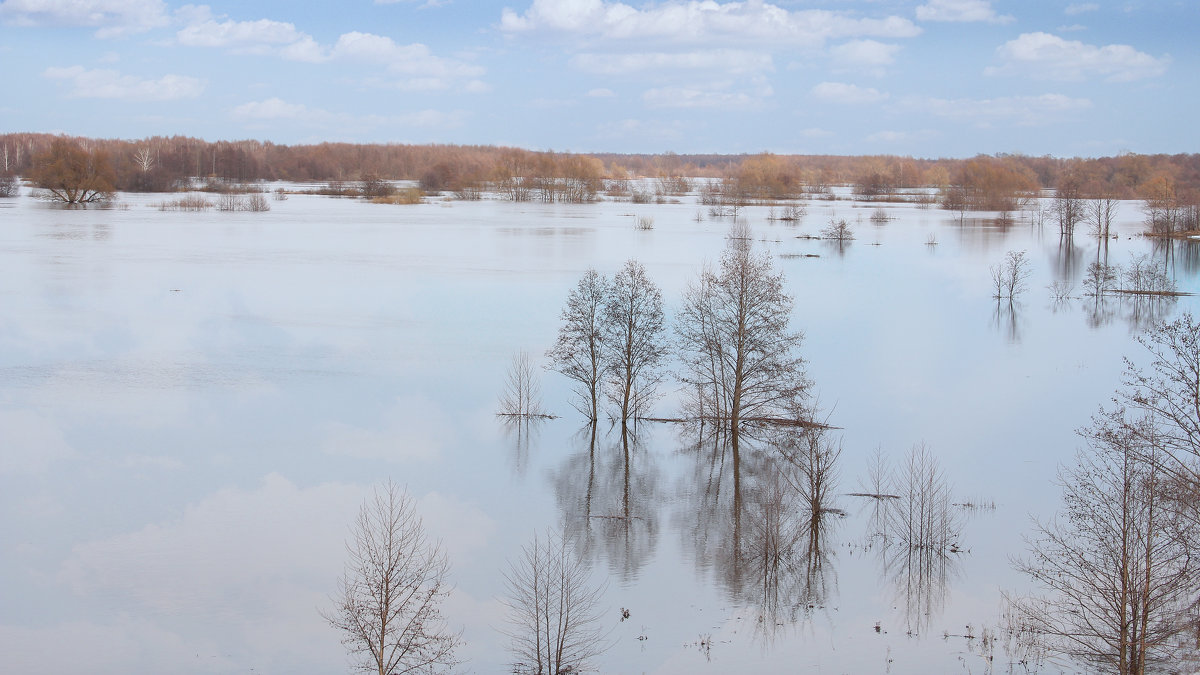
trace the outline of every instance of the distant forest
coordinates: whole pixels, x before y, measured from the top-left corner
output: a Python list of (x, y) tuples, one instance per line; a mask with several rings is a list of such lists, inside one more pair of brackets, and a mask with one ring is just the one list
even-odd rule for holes
[[(579, 154), (490, 146), (320, 143), (311, 145), (285, 145), (251, 140), (210, 142), (192, 137), (174, 136), (127, 140), (65, 137), (89, 152), (105, 155), (115, 170), (115, 190), (157, 192), (187, 188), (195, 178), (232, 183), (281, 180), (285, 181), (334, 183), (375, 180), (411, 180), (427, 192), (453, 191), (463, 193), (485, 189), (536, 194), (538, 180), (581, 186), (579, 202), (614, 189), (613, 184), (635, 177), (686, 184), (682, 179), (701, 177), (720, 179), (747, 199), (786, 199), (826, 193), (832, 185), (849, 185), (862, 198), (882, 197), (907, 188), (936, 187), (946, 196), (957, 188), (973, 208), (1005, 210), (1014, 194), (1028, 194), (1041, 189), (1070, 190), (1117, 199), (1156, 199), (1191, 205), (1200, 203), (1200, 154), (1153, 155), (1128, 154), (1098, 158), (1061, 158), (1013, 154), (983, 155), (967, 159), (922, 159), (902, 156), (655, 154)], [(31, 169), (31, 162), (61, 136), (32, 133), (0, 134), (0, 173), (22, 175)]]

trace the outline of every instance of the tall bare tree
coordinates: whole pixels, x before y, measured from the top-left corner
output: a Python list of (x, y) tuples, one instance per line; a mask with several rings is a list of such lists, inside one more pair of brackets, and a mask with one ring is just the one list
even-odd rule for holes
[(804, 361), (798, 352), (804, 335), (789, 328), (794, 299), (784, 291), (784, 281), (767, 252), (755, 252), (748, 227), (733, 226), (718, 271), (706, 270), (687, 288), (676, 328), (686, 372), (682, 379), (689, 386), (695, 416), (715, 421), (735, 433), (746, 423), (760, 423), (797, 415), (802, 408), (810, 384), (804, 373)]
[(1143, 675), (1159, 665), (1175, 664), (1184, 645), (1179, 636), (1196, 625), (1193, 612), (1200, 587), (1200, 567), (1195, 558), (1196, 529), (1193, 520), (1177, 517), (1177, 509), (1185, 503), (1177, 484), (1158, 468), (1152, 422), (1144, 418), (1129, 420), (1120, 408), (1094, 420), (1092, 427), (1081, 432), (1091, 447), (1078, 455), (1077, 464), (1060, 472), (1065, 509), (1064, 518), (1038, 524), (1036, 537), (1028, 541), (1030, 557), (1016, 562), (1016, 567), (1039, 583), (1048, 592), (1042, 597), (1018, 601), (1033, 628), (1050, 638), (1061, 651), (1086, 664), (1122, 675)]
[(450, 565), (439, 543), (428, 539), (412, 499), (399, 487), (390, 481), (379, 488), (361, 508), (347, 545), (349, 560), (339, 584), (334, 609), (322, 613), (330, 625), (342, 632), (342, 643), (357, 660), (359, 670), (380, 675), (447, 672), (458, 662), (453, 652), (461, 642), (461, 635), (450, 632), (439, 607), (450, 591), (446, 579)]
[(553, 368), (575, 382), (577, 399), (572, 404), (593, 422), (598, 419), (604, 368), (603, 318), (609, 290), (608, 279), (593, 269), (588, 269), (568, 297), (567, 302), (561, 314), (561, 324), (555, 345), (547, 353)]
[(608, 397), (616, 406), (622, 424), (643, 414), (656, 396), (656, 388), (662, 378), (661, 366), (668, 353), (664, 339), (664, 314), (660, 290), (648, 276), (640, 262), (630, 259), (614, 278), (604, 309), (604, 328), (603, 339), (609, 350), (607, 362)]
[(511, 638), (510, 651), (516, 660), (512, 672), (524, 675), (563, 675), (582, 672), (591, 666), (590, 661), (607, 649), (606, 636), (601, 624), (600, 604), (604, 589), (592, 583), (587, 568), (575, 556), (564, 536), (549, 532), (543, 537), (536, 536), (523, 550), (521, 558), (512, 564), (506, 576), (508, 594), (504, 601), (509, 609), (507, 635)]

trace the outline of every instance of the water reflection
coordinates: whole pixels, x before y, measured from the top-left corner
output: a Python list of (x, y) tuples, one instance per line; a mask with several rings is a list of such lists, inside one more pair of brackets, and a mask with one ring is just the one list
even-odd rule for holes
[(522, 416), (502, 416), (505, 439), (510, 448), (509, 462), (513, 472), (517, 477), (524, 477), (529, 465), (531, 447), (536, 441), (546, 420), (545, 418)]
[(1020, 343), (1022, 328), (1019, 312), (1022, 303), (1014, 301), (1005, 301), (998, 298), (992, 316), (992, 327), (999, 333), (1005, 336), (1008, 342), (1014, 344)]
[(575, 434), (573, 442), (577, 449), (550, 475), (566, 535), (579, 555), (589, 563), (606, 562), (611, 572), (625, 583), (636, 579), (641, 569), (654, 557), (659, 533), (659, 518), (656, 505), (661, 503), (659, 484), (660, 469), (638, 435), (635, 427), (618, 426), (603, 438), (598, 438), (597, 426), (591, 423)]
[(711, 571), (729, 598), (755, 611), (756, 636), (769, 642), (782, 631), (824, 609), (837, 588), (831, 541), (837, 510), (821, 507), (814, 510), (798, 486), (805, 480), (794, 464), (787, 459), (777, 446), (704, 427), (691, 431), (682, 453), (695, 461), (682, 489), (681, 509), (677, 516), (684, 541), (693, 548), (694, 561), (701, 569)]
[(958, 574), (958, 539), (962, 526), (961, 516), (952, 504), (952, 489), (940, 470), (937, 460), (925, 446), (917, 445), (910, 451), (902, 465), (894, 473), (886, 468), (888, 491), (873, 494), (882, 511), (873, 522), (877, 529), (870, 534), (884, 544), (876, 549), (881, 576), (889, 581), (894, 590), (898, 606), (902, 607), (906, 632), (911, 635), (925, 632), (933, 618), (941, 613), (949, 594), (949, 584)]
[(1086, 262), (1086, 248), (1075, 244), (1073, 237), (1066, 235), (1061, 235), (1052, 262), (1054, 279), (1070, 283), (1080, 278), (1083, 266)]

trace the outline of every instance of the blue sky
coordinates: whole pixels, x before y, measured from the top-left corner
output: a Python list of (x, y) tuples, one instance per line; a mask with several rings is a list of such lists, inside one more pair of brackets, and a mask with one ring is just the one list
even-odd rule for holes
[(654, 2), (594, 0), (372, 0), (178, 3), (161, 0), (3, 0), (0, 4), (0, 132), (32, 131), (121, 138), (183, 134), (211, 140), (254, 138), (289, 144), (321, 141), (492, 144), (582, 152), (897, 154), (931, 157), (1003, 152), (1073, 156), (1197, 151), (1200, 65), (1194, 34), (1200, 23), (1200, 1), (962, 0), (658, 0)]

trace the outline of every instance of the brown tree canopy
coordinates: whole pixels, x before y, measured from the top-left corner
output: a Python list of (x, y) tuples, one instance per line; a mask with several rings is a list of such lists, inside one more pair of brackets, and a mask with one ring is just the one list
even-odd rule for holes
[(107, 201), (115, 189), (115, 172), (107, 153), (102, 150), (86, 151), (77, 144), (65, 139), (56, 139), (45, 152), (38, 154), (32, 160), (32, 168), (28, 176), (35, 186), (43, 190), (49, 198), (68, 204), (82, 204)]

